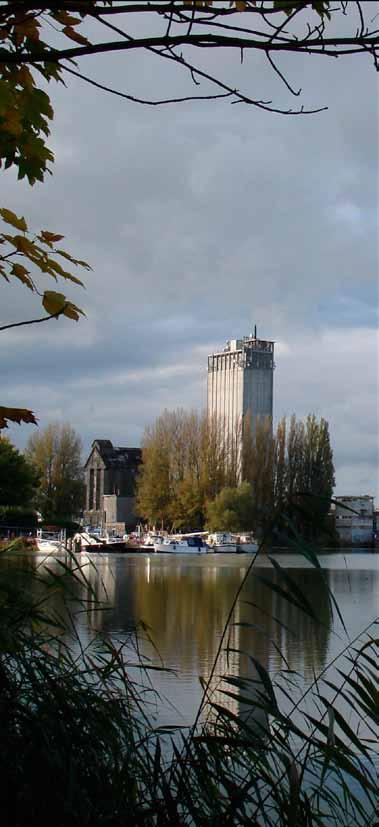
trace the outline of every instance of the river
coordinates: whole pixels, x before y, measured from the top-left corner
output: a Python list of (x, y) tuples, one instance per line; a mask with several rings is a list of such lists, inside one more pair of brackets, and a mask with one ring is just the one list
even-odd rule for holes
[[(251, 555), (197, 555), (117, 554), (82, 555), (81, 561), (89, 583), (103, 602), (103, 610), (96, 607), (81, 615), (77, 626), (82, 643), (88, 644), (97, 630), (120, 642), (126, 642), (126, 651), (134, 661), (128, 642), (131, 630), (142, 620), (150, 633), (139, 633), (141, 654), (149, 658), (152, 665), (162, 665), (171, 671), (152, 673), (153, 684), (160, 696), (156, 712), (159, 725), (189, 725), (193, 722), (202, 693), (199, 677), (206, 680), (211, 672), (231, 604), (251, 562)], [(284, 668), (295, 672), (298, 696), (311, 685), (314, 679), (345, 647), (348, 641), (357, 636), (379, 616), (379, 555), (370, 551), (351, 550), (318, 555), (322, 571), (316, 570), (299, 555), (281, 554), (275, 557), (303, 591), (319, 618), (318, 623), (269, 588), (260, 578), (279, 583), (266, 556), (257, 561), (243, 588), (221, 650), (214, 678), (214, 701), (223, 700), (219, 676), (226, 673), (251, 677), (250, 653), (275, 678)], [(57, 560), (34, 553), (32, 558), (42, 572), (45, 566), (57, 568)], [(336, 613), (329, 610), (325, 581), (337, 601), (345, 627)], [(90, 589), (82, 586), (81, 597), (91, 599)]]

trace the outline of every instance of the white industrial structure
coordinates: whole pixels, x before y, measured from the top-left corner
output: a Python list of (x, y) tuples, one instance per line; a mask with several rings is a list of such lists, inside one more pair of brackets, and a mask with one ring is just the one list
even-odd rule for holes
[(366, 544), (370, 545), (373, 541), (374, 533), (374, 497), (367, 495), (359, 496), (339, 496), (335, 498), (336, 502), (335, 507), (335, 522), (336, 528), (341, 544), (346, 543), (347, 545), (362, 544)]
[(274, 342), (257, 338), (256, 326), (253, 334), (245, 337), (228, 341), (223, 351), (212, 354), (208, 358), (207, 408), (209, 417), (214, 417), (222, 423), (227, 438), (232, 439), (241, 431), (243, 423), (249, 416), (252, 434), (255, 429), (257, 420), (273, 416), (273, 382), (274, 360)]

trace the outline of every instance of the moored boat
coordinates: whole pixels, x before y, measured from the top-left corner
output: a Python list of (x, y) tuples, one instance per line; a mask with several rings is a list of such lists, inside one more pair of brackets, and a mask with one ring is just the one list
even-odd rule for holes
[(229, 553), (237, 553), (237, 544), (236, 540), (232, 534), (228, 532), (216, 532), (208, 535), (207, 543), (210, 548), (209, 550), (216, 552)]
[(198, 536), (189, 536), (180, 538), (174, 537), (168, 537), (164, 538), (159, 542), (154, 543), (154, 552), (175, 553), (206, 553), (207, 547), (202, 538)]
[(75, 554), (83, 549), (87, 551), (101, 551), (104, 547), (105, 543), (101, 542), (99, 537), (95, 535), (90, 534), (90, 533), (85, 531), (81, 532), (77, 532), (73, 537), (71, 543), (71, 547)]
[(36, 550), (40, 553), (53, 554), (65, 552), (65, 533), (60, 531), (58, 532), (49, 531), (38, 529), (36, 538), (34, 542)]
[(254, 538), (252, 534), (241, 534), (236, 537), (237, 543), (237, 553), (256, 553), (258, 550), (258, 544)]
[(37, 537), (35, 543), (36, 541), (36, 548), (39, 553), (44, 553), (49, 554), (60, 553), (65, 551), (65, 546), (61, 541), (57, 540), (43, 538)]
[(166, 538), (162, 535), (150, 532), (143, 536), (142, 542), (139, 545), (140, 549), (152, 551), (155, 550), (155, 544), (161, 543)]

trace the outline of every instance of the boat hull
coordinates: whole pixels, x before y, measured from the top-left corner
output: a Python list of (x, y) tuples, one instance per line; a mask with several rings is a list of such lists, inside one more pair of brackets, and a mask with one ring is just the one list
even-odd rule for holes
[(258, 544), (253, 542), (249, 543), (248, 542), (246, 543), (238, 543), (237, 546), (237, 553), (256, 553), (258, 550)]
[(64, 544), (59, 541), (53, 541), (37, 539), (37, 544), (37, 549), (36, 549), (38, 553), (49, 554), (55, 554), (65, 552)]
[(203, 546), (189, 546), (182, 544), (179, 542), (172, 542), (168, 543), (158, 543), (154, 544), (154, 551), (157, 553), (184, 554), (204, 554), (208, 550)]

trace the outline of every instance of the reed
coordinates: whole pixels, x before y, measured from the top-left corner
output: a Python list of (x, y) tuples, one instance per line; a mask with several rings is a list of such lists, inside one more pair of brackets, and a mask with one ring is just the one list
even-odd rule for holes
[[(72, 825), (143, 825), (147, 827), (255, 825), (259, 827), (353, 826), (376, 827), (377, 781), (375, 776), (378, 717), (377, 661), (378, 643), (374, 623), (346, 646), (336, 662), (324, 667), (305, 692), (295, 694), (298, 677), (285, 667), (274, 677), (248, 652), (253, 678), (218, 675), (220, 656), (233, 657), (229, 634), (242, 584), (232, 605), (212, 673), (203, 687), (203, 698), (191, 730), (156, 728), (153, 713), (158, 700), (150, 677), (155, 667), (140, 656), (139, 639), (148, 632), (142, 625), (131, 633), (126, 645), (120, 646), (100, 634), (84, 649), (77, 635), (75, 653), (66, 633), (68, 628), (75, 634), (78, 613), (101, 606), (79, 559), (70, 553), (57, 572), (46, 563), (30, 570), (0, 567), (0, 809), (5, 825), (36, 827), (53, 820), (57, 827)], [(290, 574), (271, 558), (276, 580), (271, 580), (255, 570), (261, 547), (251, 562), (245, 578), (255, 576), (315, 624), (324, 622)], [(291, 543), (322, 576), (316, 552), (291, 529)], [(331, 614), (339, 611), (325, 580), (323, 597)], [(59, 593), (61, 608), (52, 610), (51, 594)], [(87, 601), (77, 599), (78, 587), (86, 585)], [(244, 714), (233, 712), (235, 700)], [(218, 676), (218, 693), (213, 690)]]

